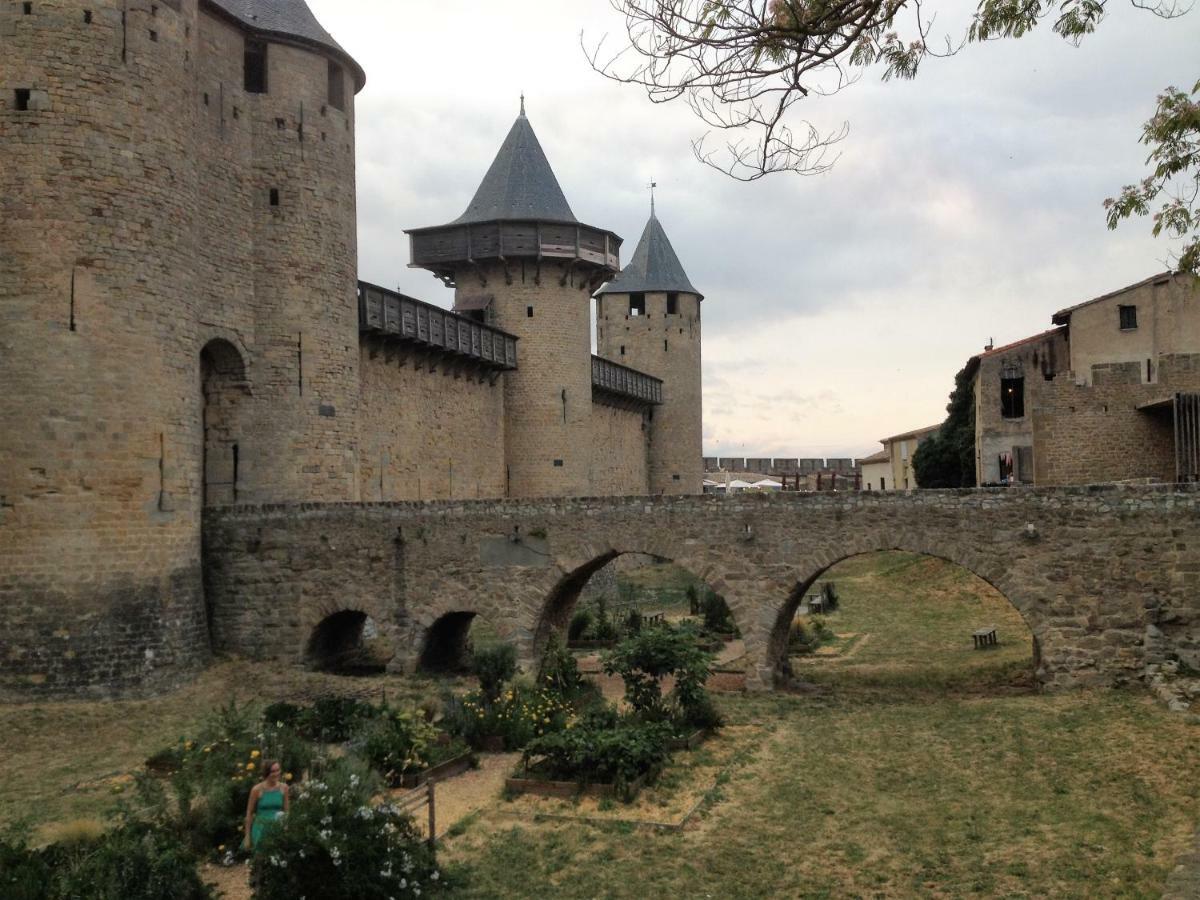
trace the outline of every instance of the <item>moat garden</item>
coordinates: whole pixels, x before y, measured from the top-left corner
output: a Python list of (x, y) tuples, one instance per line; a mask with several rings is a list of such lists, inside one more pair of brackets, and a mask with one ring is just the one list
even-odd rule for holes
[[(850, 558), (826, 573), (822, 599), (792, 624), (789, 689), (762, 696), (740, 692), (737, 631), (713, 593), (681, 569), (654, 562), (610, 571), (610, 585), (586, 592), (567, 631), (574, 647), (552, 642), (537, 673), (516, 674), (511, 649), (493, 639), (485, 622), (472, 623), (469, 668), (415, 676), (352, 677), (273, 664), (221, 661), (173, 694), (153, 700), (0, 706), (0, 897), (148, 898), (625, 897), (1149, 897), (1161, 895), (1176, 861), (1188, 851), (1200, 813), (1200, 726), (1158, 704), (1143, 688), (1041, 695), (1035, 688), (1032, 638), (1018, 613), (993, 588), (951, 563), (911, 554), (881, 553)], [(247, 795), (265, 758), (278, 759), (292, 788), (292, 810), (247, 863), (241, 830)], [(976, 650), (971, 635), (995, 627), (999, 643)], [(429, 793), (434, 797), (436, 841), (429, 843)]]

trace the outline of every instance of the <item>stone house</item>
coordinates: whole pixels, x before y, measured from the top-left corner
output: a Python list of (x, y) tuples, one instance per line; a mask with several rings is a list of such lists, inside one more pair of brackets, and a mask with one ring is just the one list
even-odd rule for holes
[(1200, 288), (1191, 276), (1166, 272), (1054, 313), (1051, 330), (999, 348), (990, 348), (968, 360), (976, 407), (975, 435), (977, 484), (1024, 484), (1057, 485), (1139, 480), (1157, 482), (1196, 480), (1200, 465), (1200, 337)]
[(884, 445), (882, 450), (859, 461), (861, 465), (861, 489), (882, 491), (899, 490), (909, 490), (919, 487), (913, 467), (913, 456), (920, 443), (937, 431), (940, 425), (935, 425), (895, 435), (879, 440)]

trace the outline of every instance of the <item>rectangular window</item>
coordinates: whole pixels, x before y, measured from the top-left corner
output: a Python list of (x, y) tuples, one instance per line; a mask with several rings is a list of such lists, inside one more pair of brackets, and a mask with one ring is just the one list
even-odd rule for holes
[(330, 60), (328, 64), (328, 103), (337, 109), (344, 111), (346, 107), (344, 79), (344, 70), (340, 64)]
[(267, 46), (265, 42), (249, 39), (245, 40), (244, 60), (244, 88), (247, 93), (262, 94), (267, 93)]
[(14, 92), (14, 103), (16, 111), (27, 111), (29, 108), (31, 89), (16, 88)]
[(552, 461), (554, 467), (563, 467), (564, 464), (562, 459), (556, 459)]
[(885, 478), (881, 476), (880, 481), (880, 485), (879, 489), (882, 491), (886, 490)]
[(271, 207), (279, 207), (279, 190), (276, 188), (271, 188), (269, 192), (269, 201)]
[(622, 356), (626, 355), (625, 354), (625, 346), (621, 345), (619, 349), (619, 354)]
[(1024, 405), (1024, 377), (1014, 377), (1012, 378), (1001, 378), (1000, 382), (1001, 390), (1001, 410), (1003, 418), (1021, 418), (1025, 416)]
[(1137, 328), (1137, 310), (1136, 306), (1128, 305), (1121, 305), (1118, 307), (1119, 313), (1119, 326), (1121, 330), (1129, 330)]
[(901, 461), (907, 461), (909, 454), (909, 450), (907, 441), (902, 441), (900, 446), (901, 454)]
[(646, 306), (644, 293), (634, 293), (630, 295), (630, 316), (640, 316), (645, 315)]
[(527, 306), (526, 314), (527, 312), (527, 318), (531, 318), (534, 316), (533, 307), (531, 306)]
[(678, 293), (667, 293), (667, 315), (674, 315), (678, 314)]

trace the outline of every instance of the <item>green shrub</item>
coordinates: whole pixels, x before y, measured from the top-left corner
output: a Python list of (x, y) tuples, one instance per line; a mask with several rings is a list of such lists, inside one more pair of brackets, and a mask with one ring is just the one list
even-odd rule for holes
[(710, 670), (712, 655), (701, 648), (698, 636), (690, 629), (661, 624), (645, 628), (621, 642), (613, 649), (602, 654), (601, 661), (606, 673), (619, 675), (625, 684), (625, 699), (636, 714), (647, 720), (665, 720), (671, 716), (671, 711), (663, 700), (660, 680), (665, 676), (674, 674), (685, 679), (688, 685), (683, 692), (688, 703), (694, 702), (696, 691), (702, 692)]
[(377, 708), (370, 704), (353, 698), (330, 695), (318, 698), (312, 706), (305, 711), (300, 721), (298, 730), (303, 736), (324, 742), (343, 742), (349, 739), (362, 722), (374, 716), (377, 712)]
[(836, 636), (821, 616), (808, 616), (807, 621), (798, 618), (793, 621), (789, 629), (788, 642), (788, 653), (795, 655), (801, 655), (811, 653), (823, 645), (833, 640)]
[(712, 591), (706, 589), (701, 604), (704, 630), (712, 634), (728, 634), (741, 635), (730, 610), (724, 598)]
[(540, 687), (550, 694), (567, 703), (589, 702), (598, 695), (598, 688), (580, 673), (576, 659), (557, 636), (550, 638), (543, 655), (537, 681)]
[(634, 608), (629, 611), (624, 625), (625, 633), (628, 635), (636, 634), (641, 630), (643, 623), (643, 617), (638, 609)]
[(278, 727), (285, 727), (298, 728), (306, 712), (303, 707), (287, 702), (274, 702), (265, 707), (262, 714), (262, 721), (264, 725), (274, 725)]
[(688, 601), (689, 611), (689, 615), (695, 616), (700, 614), (701, 608), (700, 596), (696, 586), (693, 584), (689, 584), (686, 589), (685, 593)]
[(30, 849), (27, 845), (27, 834), (22, 830), (11, 828), (0, 834), (0, 896), (8, 900), (50, 900), (51, 861), (44, 852)]
[(99, 840), (52, 846), (43, 853), (52, 871), (49, 890), (44, 896), (49, 900), (84, 898), (91, 900), (210, 900), (216, 895), (198, 876), (196, 855), (171, 832), (143, 823), (126, 823), (106, 833)]
[(350, 758), (334, 760), (324, 773), (299, 788), (290, 812), (279, 826), (267, 832), (251, 862), (257, 900), (296, 900), (302, 896), (318, 896), (323, 900), (380, 900), (425, 897), (438, 893), (440, 877), (433, 852), (419, 837), (411, 818), (388, 804), (373, 806), (372, 799), (379, 787), (378, 780), (360, 764)]
[(632, 782), (643, 776), (654, 779), (670, 757), (669, 745), (675, 733), (669, 724), (627, 720), (612, 726), (597, 727), (593, 722), (586, 722), (532, 739), (523, 756), (523, 765), (537, 775), (546, 779), (576, 781), (582, 785), (593, 783), (611, 783), (624, 799), (630, 799)]
[(422, 770), (432, 764), (436, 754), (437, 729), (419, 713), (397, 710), (385, 710), (376, 718), (367, 723), (356, 742), (356, 748), (368, 764), (385, 779), (390, 786), (398, 786), (404, 774)]
[(584, 639), (584, 635), (589, 631), (593, 623), (593, 614), (587, 609), (579, 609), (573, 615), (568, 626), (568, 640), (572, 641), (576, 641)]
[(503, 687), (516, 673), (516, 649), (510, 644), (500, 643), (478, 650), (472, 655), (472, 673), (478, 678), (485, 701), (492, 702), (498, 697)]

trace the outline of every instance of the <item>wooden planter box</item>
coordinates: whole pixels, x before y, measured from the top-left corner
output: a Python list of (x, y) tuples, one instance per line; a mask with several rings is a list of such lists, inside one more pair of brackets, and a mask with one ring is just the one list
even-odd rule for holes
[(711, 731), (700, 729), (688, 735), (672, 739), (669, 743), (668, 746), (671, 751), (684, 751), (694, 749), (705, 741), (711, 735)]
[(616, 646), (617, 640), (576, 640), (568, 642), (567, 647), (570, 650), (583, 650), (610, 649)]
[(399, 786), (405, 788), (416, 788), (430, 781), (439, 781), (452, 777), (470, 769), (474, 763), (472, 754), (468, 753), (450, 759), (422, 771), (403, 774)]
[[(573, 781), (552, 781), (533, 778), (509, 777), (506, 781), (506, 788), (510, 793), (569, 799), (579, 796), (598, 797), (616, 797), (616, 787), (610, 783), (591, 783), (583, 785)], [(637, 795), (646, 783), (646, 776), (641, 776), (630, 783), (631, 799)]]

